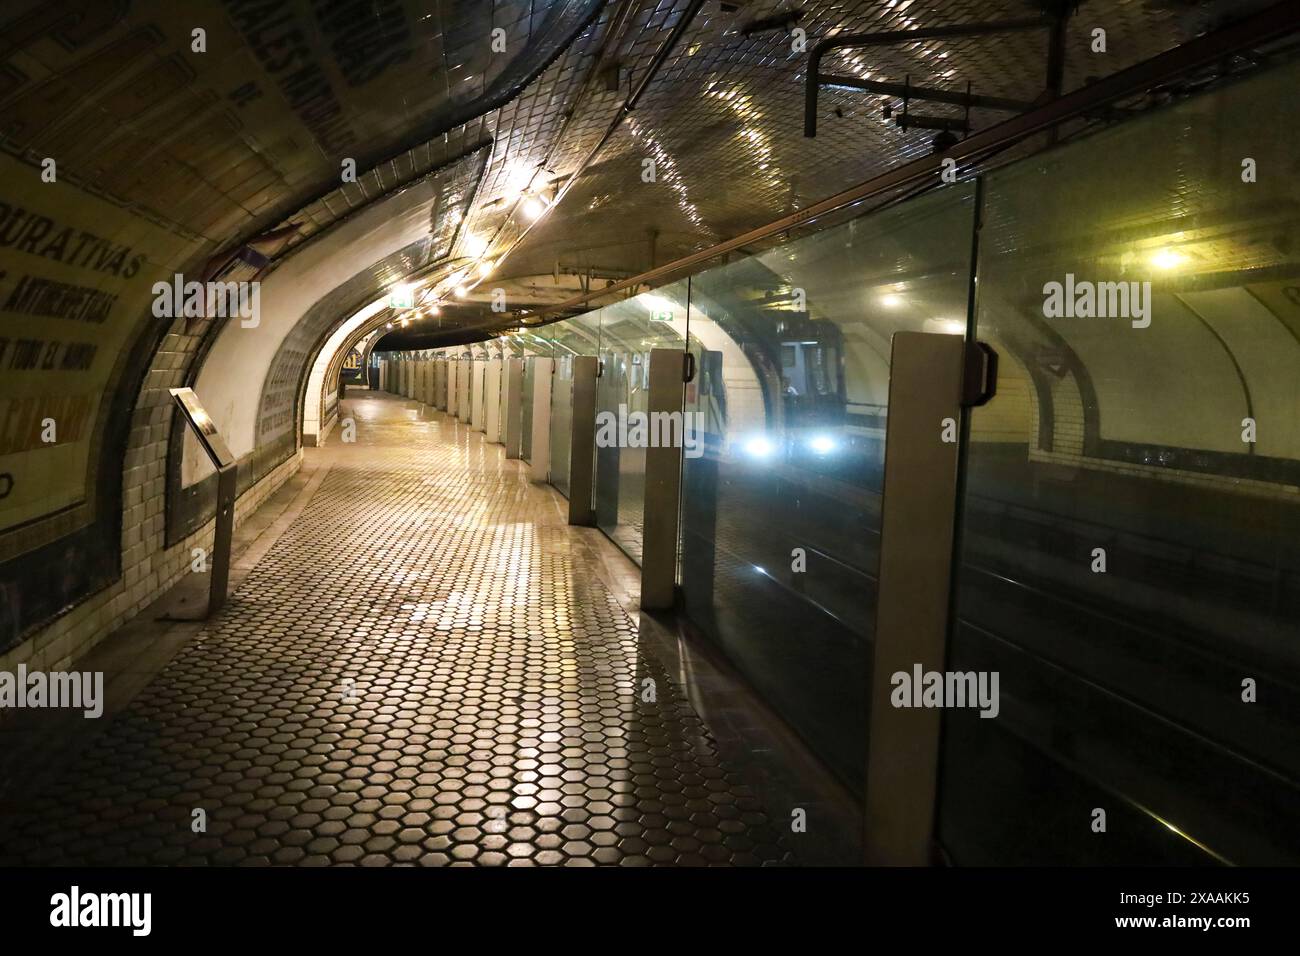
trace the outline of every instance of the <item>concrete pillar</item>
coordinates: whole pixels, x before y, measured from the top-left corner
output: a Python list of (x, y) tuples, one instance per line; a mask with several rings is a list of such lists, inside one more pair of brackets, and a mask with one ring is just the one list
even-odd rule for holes
[(551, 395), (554, 360), (550, 358), (534, 357), (535, 373), (532, 401), (531, 467), (530, 479), (537, 482), (545, 482), (549, 480)]
[(485, 431), (485, 397), (484, 393), (485, 385), (486, 360), (480, 359), (472, 362), (471, 383), (471, 429), (475, 431)]
[(501, 385), (502, 359), (494, 358), (487, 362), (485, 373), (484, 396), (485, 409), (484, 419), (485, 441), (496, 443), (501, 442)]
[(471, 368), (472, 362), (468, 359), (462, 359), (458, 361), (457, 384), (457, 417), (464, 423), (469, 423), (471, 413), (470, 394)]
[(571, 525), (589, 526), (595, 523), (593, 504), (595, 458), (595, 422), (597, 399), (596, 391), (599, 360), (596, 356), (575, 356), (572, 361), (572, 393), (569, 460), (569, 507), (568, 520)]
[(899, 331), (892, 336), (881, 523), (877, 602), (869, 699), (871, 703), (866, 799), (866, 862), (872, 865), (930, 865), (940, 743), (941, 710), (929, 708), (900, 708), (892, 705), (892, 675), (918, 668), (926, 674), (945, 670), (960, 444), (940, 440), (940, 422), (963, 420), (962, 398), (967, 348), (963, 336)]
[(505, 361), (503, 372), (504, 385), (503, 392), (503, 421), (501, 426), (506, 459), (519, 459), (521, 455), (522, 441), (522, 404), (524, 373), (524, 359), (520, 357), (511, 357)]
[[(681, 478), (682, 448), (678, 447), (651, 447), (646, 449), (642, 566), (641, 607), (648, 610), (667, 609), (673, 607), (676, 579)], [(657, 413), (668, 413), (679, 419), (683, 411), (685, 352), (679, 349), (653, 349), (650, 354), (648, 412), (652, 417)]]

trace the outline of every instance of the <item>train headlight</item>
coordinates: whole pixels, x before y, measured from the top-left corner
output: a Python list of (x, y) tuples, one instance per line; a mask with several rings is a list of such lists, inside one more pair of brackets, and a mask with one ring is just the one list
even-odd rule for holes
[(813, 435), (807, 444), (815, 453), (823, 455), (828, 454), (836, 450), (838, 446), (836, 442), (831, 436), (824, 434)]

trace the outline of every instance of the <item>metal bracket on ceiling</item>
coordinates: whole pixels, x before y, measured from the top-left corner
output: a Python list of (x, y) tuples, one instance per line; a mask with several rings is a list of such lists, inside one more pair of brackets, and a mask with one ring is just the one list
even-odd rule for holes
[(754, 19), (740, 28), (741, 35), (747, 38), (764, 33), (787, 30), (799, 21), (804, 13), (797, 7), (790, 7), (767, 16)]
[(950, 133), (956, 128), (968, 133), (968, 123), (943, 118), (916, 116), (907, 113), (907, 103), (911, 100), (925, 100), (964, 106), (968, 113), (972, 106), (1014, 113), (1025, 112), (1035, 104), (999, 97), (974, 96), (969, 87), (965, 93), (911, 86), (910, 76), (904, 85), (872, 81), (850, 76), (822, 73), (820, 67), (823, 56), (835, 49), (885, 46), (928, 40), (979, 37), (1044, 29), (1050, 30), (1047, 63), (1047, 95), (1053, 98), (1060, 95), (1063, 74), (1065, 29), (1070, 7), (1069, 2), (1052, 5), (1051, 13), (1037, 17), (864, 34), (846, 34), (823, 39), (810, 51), (806, 74), (805, 117), (805, 137), (816, 137), (818, 92), (822, 85), (852, 88), (905, 98), (904, 114), (908, 125), (900, 121), (902, 127), (934, 128)]
[(957, 132), (961, 132), (963, 137), (970, 132), (971, 84), (968, 80), (965, 94), (961, 96), (961, 104), (964, 108), (964, 114), (960, 120), (954, 118), (913, 114), (909, 112), (910, 103), (913, 98), (924, 99), (924, 95), (919, 95), (912, 90), (910, 74), (904, 80), (902, 113), (895, 116), (894, 105), (887, 102), (883, 108), (882, 113), (885, 119), (894, 118), (897, 126), (904, 130), (916, 128), (939, 130), (939, 136), (934, 137), (936, 146), (943, 142), (952, 145), (948, 140)]

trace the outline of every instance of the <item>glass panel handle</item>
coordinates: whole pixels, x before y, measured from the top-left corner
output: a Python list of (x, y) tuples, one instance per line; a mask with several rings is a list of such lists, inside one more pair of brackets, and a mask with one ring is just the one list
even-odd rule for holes
[(961, 403), (963, 407), (977, 407), (985, 404), (996, 394), (998, 356), (995, 350), (984, 342), (975, 342), (966, 344)]

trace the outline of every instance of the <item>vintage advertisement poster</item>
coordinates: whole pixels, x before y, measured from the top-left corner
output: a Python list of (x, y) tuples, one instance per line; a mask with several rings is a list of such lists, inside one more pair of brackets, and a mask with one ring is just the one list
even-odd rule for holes
[[(43, 182), (40, 168), (0, 154), (0, 180), (7, 188), (0, 196), (0, 508), (0, 558), (10, 558), (93, 522), (91, 484), (96, 480), (97, 418), (117, 383), (112, 380), (121, 355), (150, 313), (151, 286), (176, 237), (129, 211), (62, 181)], [(56, 516), (62, 519), (42, 533), (41, 521)], [(131, 407), (110, 411), (130, 416)]]

